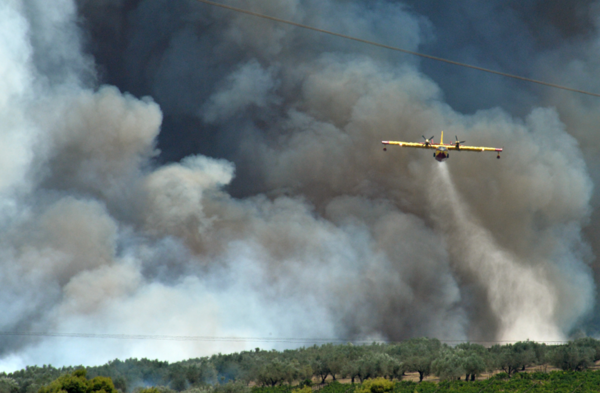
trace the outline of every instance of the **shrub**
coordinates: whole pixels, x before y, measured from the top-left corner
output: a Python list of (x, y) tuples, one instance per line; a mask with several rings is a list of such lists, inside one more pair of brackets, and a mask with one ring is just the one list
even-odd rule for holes
[(374, 379), (369, 379), (364, 382), (359, 390), (356, 391), (359, 393), (380, 393), (389, 392), (393, 391), (394, 387), (394, 383), (384, 378), (378, 378)]

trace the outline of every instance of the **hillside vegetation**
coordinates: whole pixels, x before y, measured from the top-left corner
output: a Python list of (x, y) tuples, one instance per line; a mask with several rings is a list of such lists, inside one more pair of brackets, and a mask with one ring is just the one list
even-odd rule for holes
[[(600, 358), (600, 341), (589, 338), (579, 339), (563, 345), (547, 345), (528, 341), (489, 347), (471, 343), (448, 346), (435, 339), (420, 338), (394, 344), (340, 345), (328, 344), (279, 352), (258, 349), (226, 355), (221, 354), (173, 363), (144, 359), (115, 360), (98, 367), (71, 367), (33, 366), (10, 374), (0, 373), (0, 393), (112, 393), (105, 379), (97, 377), (109, 377), (114, 390), (123, 393), (152, 393), (251, 392), (290, 392), (309, 387), (327, 392), (391, 391), (395, 392), (472, 391), (560, 391), (567, 386), (580, 392), (587, 391), (587, 386), (600, 386), (599, 372), (589, 370)], [(547, 370), (549, 366), (565, 371), (548, 372), (523, 372), (529, 369)], [(96, 390), (76, 380), (83, 381), (96, 381)], [(70, 381), (70, 388), (60, 388), (61, 381)]]

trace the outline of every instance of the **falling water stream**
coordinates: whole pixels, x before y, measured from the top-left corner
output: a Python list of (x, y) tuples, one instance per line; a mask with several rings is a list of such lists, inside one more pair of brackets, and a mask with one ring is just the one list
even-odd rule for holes
[[(453, 181), (447, 163), (435, 164), (434, 175), (429, 197), (435, 221), (442, 233), (453, 262), (453, 267), (458, 275), (468, 275), (475, 278), (478, 284), (484, 287), (492, 313), (497, 319), (499, 327), (497, 340), (515, 341), (529, 339), (539, 341), (564, 340), (563, 336), (555, 321), (555, 310), (557, 306), (556, 292), (547, 278), (542, 266), (527, 265), (499, 246), (495, 241), (491, 233), (477, 222), (477, 218), (470, 213), (468, 207), (461, 198)], [(440, 184), (445, 189), (444, 193), (434, 192), (433, 187), (439, 188)]]

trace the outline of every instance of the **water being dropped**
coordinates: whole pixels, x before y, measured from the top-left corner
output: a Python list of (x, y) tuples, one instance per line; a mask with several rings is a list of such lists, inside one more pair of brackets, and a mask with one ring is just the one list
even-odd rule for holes
[[(489, 231), (479, 224), (477, 218), (470, 213), (468, 207), (463, 201), (453, 181), (447, 164), (443, 163), (434, 165), (431, 187), (436, 186), (429, 193), (429, 200), (436, 225), (443, 234), (455, 271), (457, 275), (474, 279), (477, 285), (483, 289), (487, 297), (489, 307), (497, 321), (497, 336), (492, 338), (503, 341), (527, 340), (552, 341), (565, 339), (555, 319), (557, 304), (556, 292), (551, 281), (547, 279), (543, 266), (528, 265), (498, 245)], [(445, 192), (439, 192), (441, 185)]]

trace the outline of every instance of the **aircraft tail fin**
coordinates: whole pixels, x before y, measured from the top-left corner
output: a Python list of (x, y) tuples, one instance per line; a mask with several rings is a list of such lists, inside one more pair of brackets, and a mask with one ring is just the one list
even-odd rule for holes
[(441, 131), (441, 133), (440, 144), (443, 145), (443, 131)]

